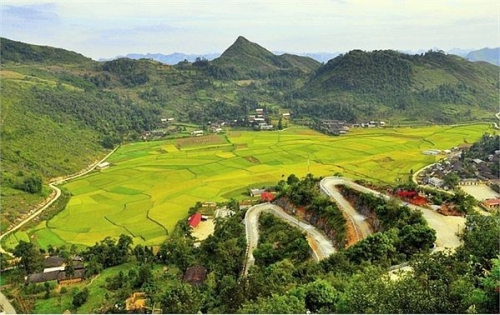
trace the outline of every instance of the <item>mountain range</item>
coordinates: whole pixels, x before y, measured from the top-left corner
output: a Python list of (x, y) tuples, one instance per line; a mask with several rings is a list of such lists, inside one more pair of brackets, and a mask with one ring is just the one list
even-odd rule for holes
[[(131, 53), (113, 58), (100, 58), (99, 61), (108, 61), (121, 58), (140, 59), (149, 59), (170, 65), (174, 65), (183, 61), (194, 62), (197, 58), (211, 60), (218, 58), (221, 54), (220, 53), (198, 54), (186, 54), (184, 53), (176, 52), (171, 54), (151, 53), (143, 54), (135, 53)], [(496, 65), (500, 65), (500, 48), (484, 48), (479, 50), (455, 48), (447, 51), (445, 53), (459, 56), (471, 61), (485, 61)], [(320, 52), (316, 53), (299, 53), (295, 55), (309, 57), (321, 63), (325, 63), (339, 55), (343, 52)], [(424, 53), (428, 50), (419, 50), (415, 51), (407, 50), (403, 50), (402, 53), (411, 54), (419, 54)], [(279, 55), (288, 53), (284, 51), (272, 51), (273, 54)], [(435, 50), (440, 50), (436, 48)]]
[[(383, 120), (392, 125), (460, 123), (492, 121), (493, 115), (498, 109), (499, 67), (483, 61), (475, 62), (437, 50), (414, 55), (391, 50), (368, 51), (354, 50), (337, 56), (322, 63), (310, 57), (284, 53), (278, 55), (241, 36), (219, 56), (211, 60), (201, 58), (169, 65), (154, 60), (123, 58), (102, 62), (97, 62), (78, 53), (51, 47), (33, 45), (0, 38), (1, 110), (0, 143), (2, 167), (1, 187), (2, 229), (15, 219), (14, 213), (21, 202), (27, 206), (39, 202), (49, 190), (45, 188), (33, 195), (31, 184), (79, 171), (120, 142), (138, 140), (144, 132), (162, 128), (161, 118), (172, 117), (179, 123), (202, 126), (218, 121), (235, 122), (240, 126), (248, 126), (248, 116), (258, 108), (264, 109), (267, 118), (276, 123), (283, 112), (289, 112), (296, 123), (313, 124), (322, 119), (337, 119), (354, 123), (372, 120)], [(177, 132), (175, 128), (167, 132)]]

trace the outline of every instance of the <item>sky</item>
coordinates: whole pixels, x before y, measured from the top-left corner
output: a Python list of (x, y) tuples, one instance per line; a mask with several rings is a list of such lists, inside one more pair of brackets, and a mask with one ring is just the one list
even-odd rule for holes
[(500, 0), (286, 0), (255, 0), (251, 1), (233, 0), (143, 0), (129, 1), (89, 0), (83, 1), (54, 0), (44, 1), (22, 0), (0, 0), (1, 21), (0, 36), (32, 44), (45, 45), (72, 50), (94, 59), (110, 58), (131, 53), (156, 53), (169, 54), (175, 52), (198, 54), (211, 53), (221, 53), (233, 43), (239, 35), (272, 51), (282, 51), (292, 53), (345, 52), (354, 49), (370, 50), (389, 49), (412, 51), (435, 49), (449, 50), (454, 48), (471, 49), (500, 47)]

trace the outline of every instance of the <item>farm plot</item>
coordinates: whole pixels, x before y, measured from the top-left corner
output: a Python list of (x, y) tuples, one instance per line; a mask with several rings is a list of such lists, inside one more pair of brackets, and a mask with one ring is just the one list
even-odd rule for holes
[(420, 154), (423, 149), (447, 149), (460, 144), (477, 140), (490, 127), (486, 124), (463, 126), (436, 126), (421, 128), (354, 130), (349, 134), (341, 137), (330, 137), (302, 127), (294, 126), (279, 132), (228, 131), (226, 135), (213, 135), (163, 141), (134, 143), (122, 146), (109, 160), (111, 167), (66, 184), (73, 196), (65, 209), (45, 224), (50, 231), (44, 231), (40, 226), (10, 239), (10, 244), (19, 239), (30, 237), (44, 247), (53, 242), (91, 246), (107, 236), (118, 237), (121, 233), (133, 236), (134, 244), (157, 245), (161, 243), (179, 220), (185, 217), (189, 208), (199, 201), (224, 201), (230, 198), (249, 198), (244, 194), (249, 187), (260, 187), (273, 184), (292, 173), (301, 178), (310, 172), (318, 176), (328, 176), (340, 171), (346, 176), (390, 183), (407, 176), (410, 171), (434, 162), (437, 157)]

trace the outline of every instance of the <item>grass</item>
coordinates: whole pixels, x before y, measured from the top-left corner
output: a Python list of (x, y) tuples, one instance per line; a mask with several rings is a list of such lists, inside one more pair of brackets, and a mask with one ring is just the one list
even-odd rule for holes
[[(122, 146), (109, 160), (114, 166), (64, 185), (73, 195), (67, 207), (47, 223), (50, 230), (30, 229), (27, 234), (44, 248), (51, 242), (65, 242), (80, 245), (91, 245), (107, 236), (117, 237), (122, 233), (132, 235), (135, 244), (159, 245), (174, 227), (177, 221), (185, 217), (189, 208), (198, 201), (224, 201), (230, 198), (249, 198), (245, 194), (248, 188), (271, 185), (293, 173), (301, 178), (309, 172), (319, 176), (328, 176), (340, 171), (346, 177), (367, 179), (375, 182), (392, 183), (401, 178), (406, 179), (410, 171), (434, 162), (438, 157), (423, 155), (422, 151), (428, 149), (448, 149), (462, 143), (475, 141), (490, 128), (485, 124), (458, 126), (435, 126), (419, 128), (352, 130), (349, 135), (338, 137), (329, 137), (302, 127), (294, 126), (285, 131), (261, 132), (240, 131), (234, 132), (229, 131), (225, 136), (208, 136), (205, 142), (201, 136), (182, 143), (188, 148), (172, 149), (178, 146), (179, 140), (134, 143)], [(221, 143), (225, 146), (216, 148), (212, 146)]]

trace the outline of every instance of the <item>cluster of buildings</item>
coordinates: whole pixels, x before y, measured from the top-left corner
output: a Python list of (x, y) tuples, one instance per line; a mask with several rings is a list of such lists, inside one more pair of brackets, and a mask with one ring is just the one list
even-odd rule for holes
[(321, 132), (326, 134), (335, 135), (345, 134), (349, 131), (349, 127), (345, 121), (335, 120), (320, 120), (315, 129), (316, 129)]
[(254, 115), (250, 115), (248, 116), (248, 120), (251, 125), (253, 125), (255, 130), (271, 130), (274, 128), (272, 124), (268, 124), (266, 121), (265, 116), (264, 109), (260, 108), (257, 108)]
[(345, 134), (349, 132), (350, 128), (366, 128), (385, 127), (386, 123), (383, 121), (371, 121), (359, 123), (348, 123), (344, 121), (338, 120), (319, 120), (313, 127), (317, 130), (326, 134), (333, 135), (340, 135)]
[(39, 283), (56, 280), (60, 284), (65, 284), (79, 282), (85, 279), (85, 269), (83, 263), (82, 258), (74, 256), (70, 264), (68, 264), (64, 258), (57, 256), (50, 256), (44, 259), (44, 268), (43, 272), (35, 273), (27, 275), (25, 278), (26, 283)]

